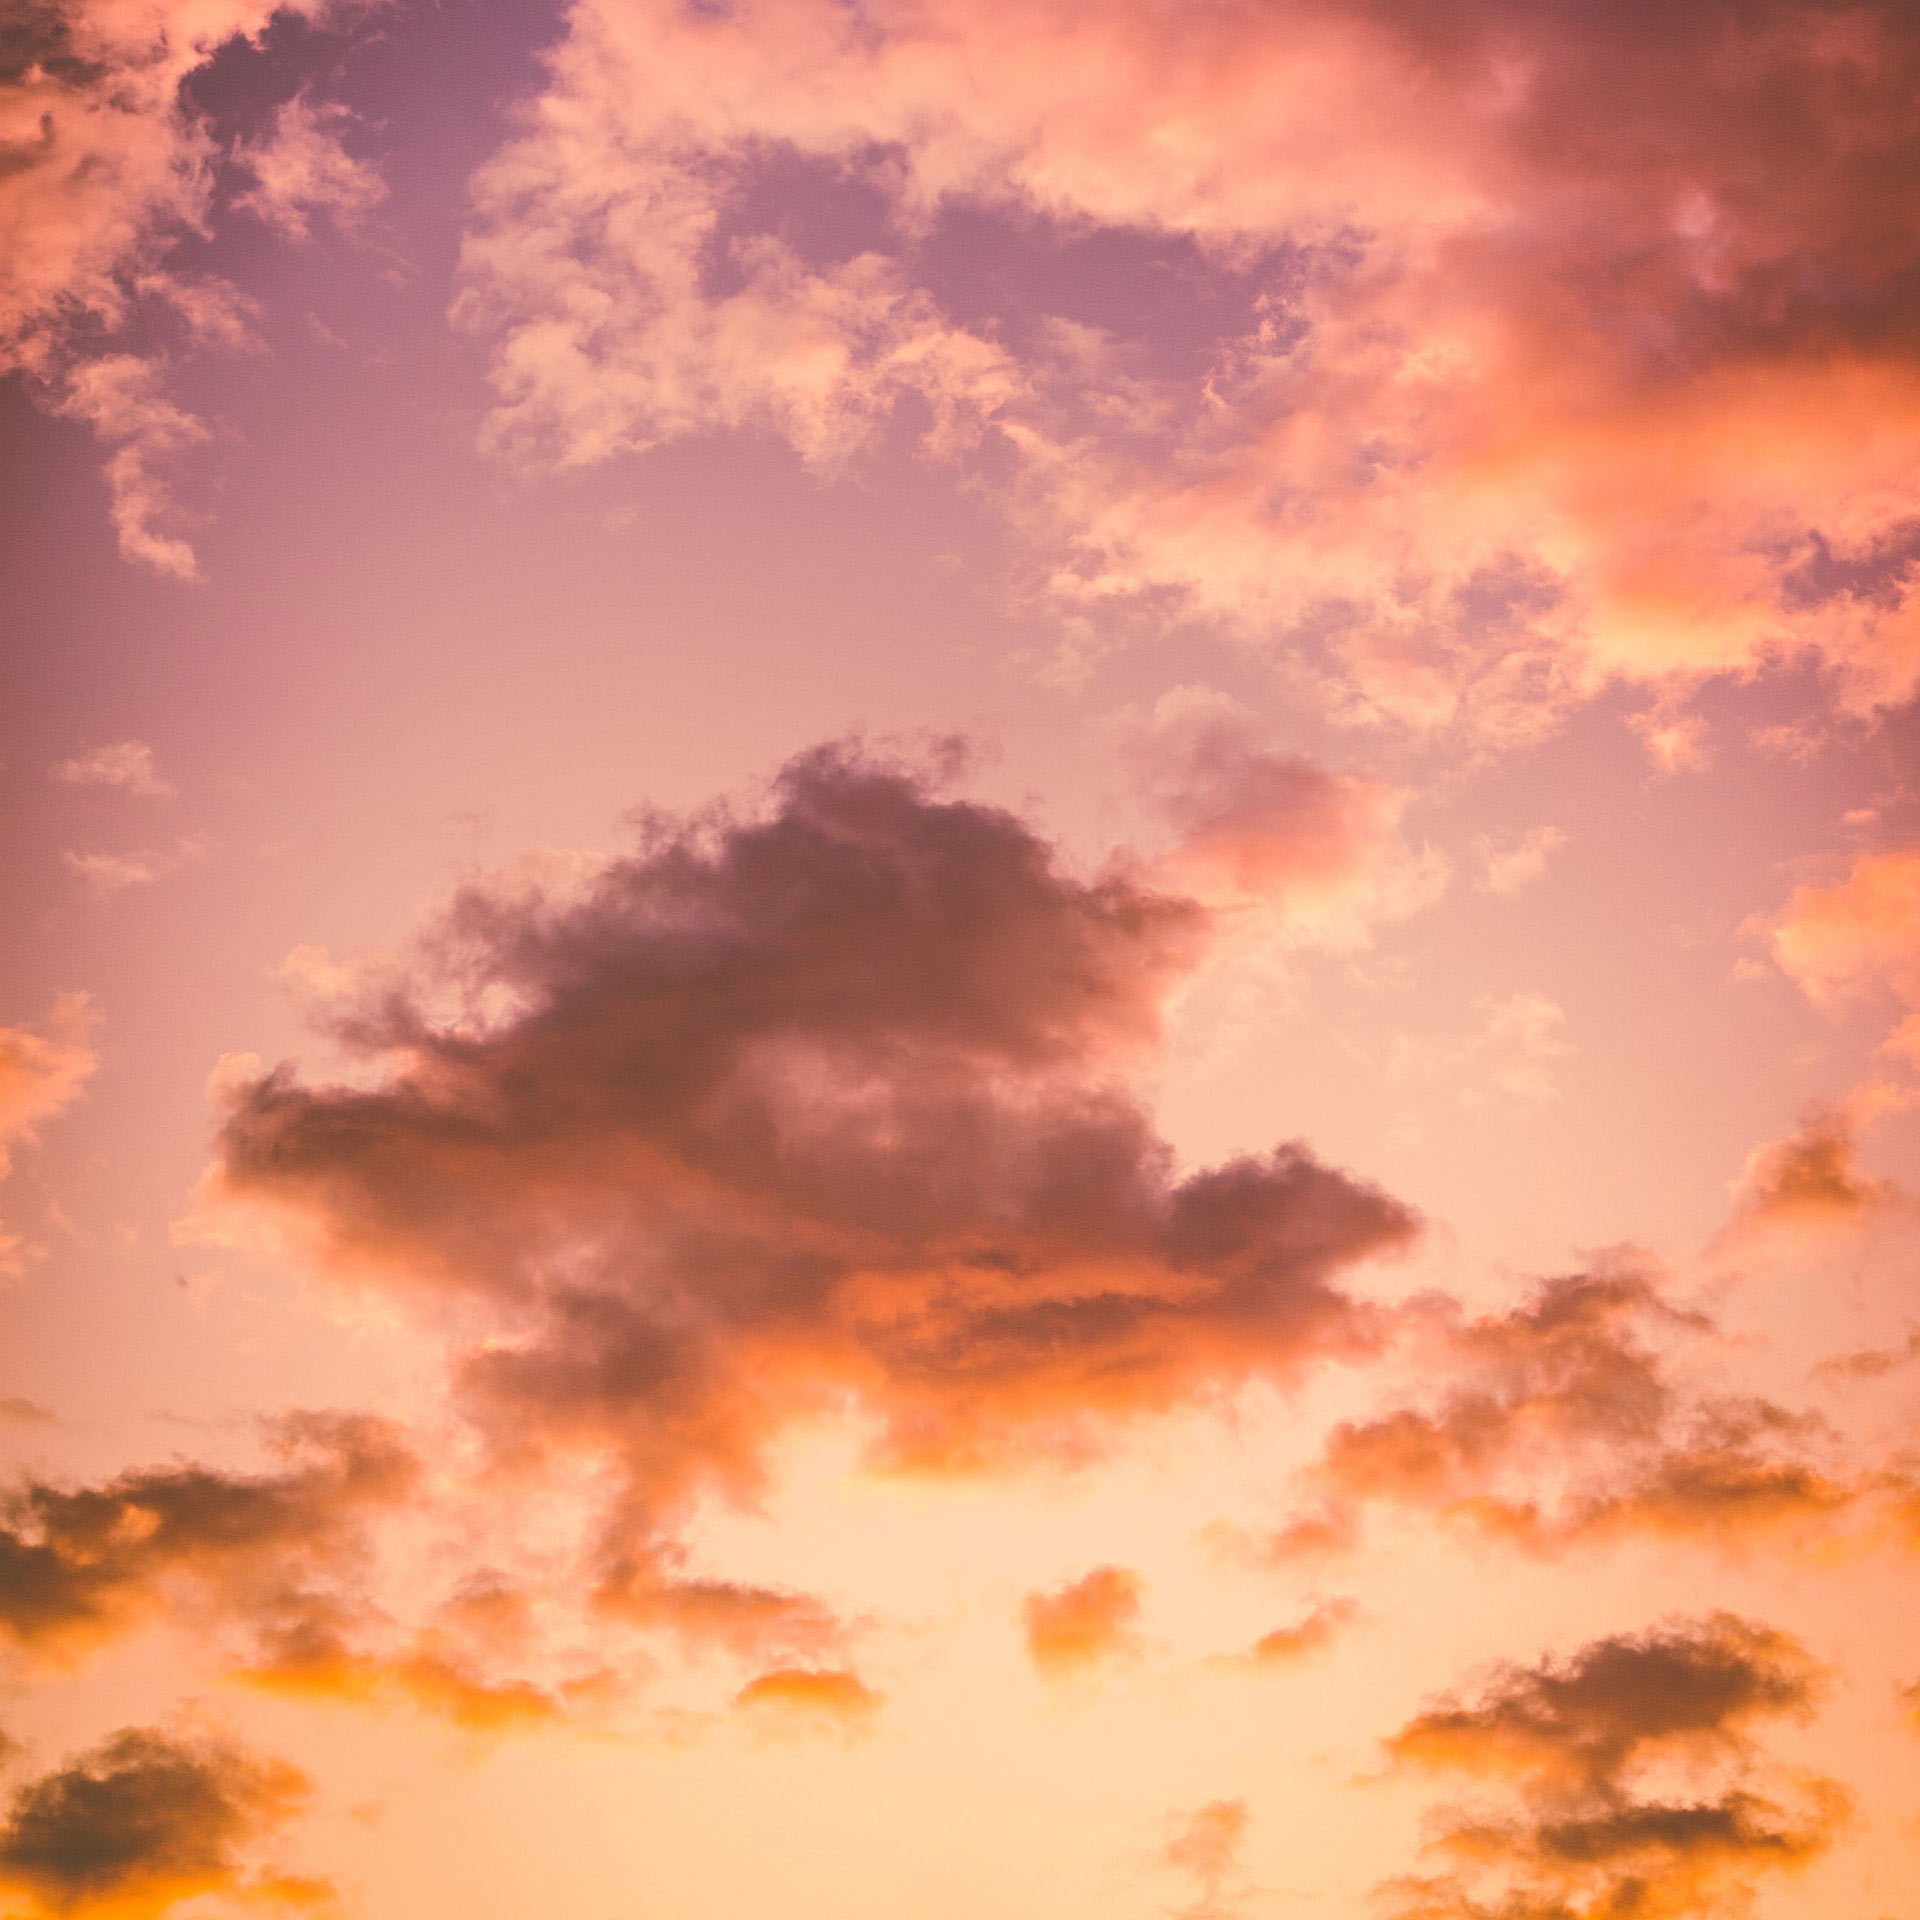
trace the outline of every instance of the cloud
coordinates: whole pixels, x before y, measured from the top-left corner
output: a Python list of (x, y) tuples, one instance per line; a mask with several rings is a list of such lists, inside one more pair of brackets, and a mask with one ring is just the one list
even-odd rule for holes
[(134, 888), (152, 885), (180, 869), (203, 862), (211, 857), (215, 845), (203, 835), (181, 837), (171, 848), (146, 850), (123, 854), (66, 851), (62, 857), (66, 866), (100, 899), (109, 899)]
[(1754, 1736), (1757, 1723), (1810, 1712), (1820, 1676), (1803, 1648), (1785, 1633), (1725, 1614), (1594, 1641), (1566, 1660), (1500, 1668), (1475, 1701), (1445, 1700), (1416, 1716), (1386, 1742), (1396, 1768), (1461, 1773), (1508, 1789), (1516, 1810), (1452, 1808), (1441, 1816), (1429, 1850), (1452, 1858), (1452, 1869), (1438, 1877), (1391, 1884), (1392, 1911), (1408, 1920), (1489, 1914), (1598, 1916), (1631, 1912), (1648, 1920), (1678, 1920), (1748, 1896), (1761, 1878), (1807, 1865), (1823, 1851), (1846, 1816), (1846, 1800), (1834, 1783), (1810, 1776), (1791, 1781), (1793, 1807), (1769, 1798)]
[(1066, 1677), (1109, 1662), (1137, 1650), (1142, 1584), (1139, 1574), (1124, 1568), (1106, 1565), (1052, 1591), (1029, 1594), (1021, 1606), (1027, 1652), (1037, 1671), (1048, 1677)]
[(350, 155), (342, 143), (342, 130), (353, 122), (350, 112), (336, 104), (315, 104), (305, 92), (277, 108), (267, 139), (239, 147), (236, 157), (253, 175), (257, 184), (235, 198), (235, 207), (251, 212), (295, 241), (309, 238), (312, 215), (323, 212), (345, 231), (358, 227), (384, 198), (387, 189), (376, 168)]
[(1359, 1615), (1357, 1604), (1349, 1598), (1338, 1598), (1319, 1604), (1299, 1622), (1270, 1631), (1257, 1640), (1244, 1658), (1261, 1667), (1291, 1666), (1325, 1650)]
[(1755, 1149), (1749, 1156), (1737, 1186), (1733, 1213), (1719, 1243), (1732, 1248), (1760, 1233), (1782, 1230), (1818, 1233), (1849, 1229), (1910, 1203), (1898, 1184), (1868, 1174), (1858, 1165), (1856, 1119), (1845, 1107), (1820, 1106), (1809, 1110), (1795, 1134)]
[(1189, 1920), (1212, 1920), (1238, 1910), (1233, 1894), (1241, 1877), (1241, 1857), (1249, 1816), (1244, 1800), (1222, 1799), (1206, 1803), (1184, 1816), (1162, 1851), (1166, 1865), (1191, 1877), (1196, 1888), (1193, 1900), (1176, 1911)]
[(1891, 997), (1907, 1015), (1885, 1043), (1887, 1050), (1920, 1067), (1920, 849), (1905, 848), (1858, 856), (1843, 881), (1830, 887), (1807, 885), (1797, 888), (1771, 930), (1772, 951), (1779, 966), (1817, 1003), (1831, 1006), (1854, 998)]
[(61, 414), (84, 420), (110, 452), (106, 468), (112, 520), (122, 556), (185, 582), (202, 577), (193, 549), (184, 539), (164, 531), (164, 523), (174, 516), (176, 504), (168, 472), (181, 454), (210, 437), (204, 423), (178, 406), (164, 391), (164, 369), (158, 361), (127, 353), (112, 353), (77, 364), (67, 373), (57, 409)]
[[(43, 1124), (72, 1104), (98, 1066), (98, 1056), (89, 1040), (97, 1018), (89, 996), (73, 991), (57, 998), (43, 1033), (17, 1027), (0, 1027), (0, 1180), (11, 1171), (11, 1147), (36, 1140)], [(0, 1279), (19, 1276), (34, 1250), (0, 1221)]]
[(1833, 1357), (1820, 1363), (1814, 1372), (1858, 1379), (1878, 1378), (1920, 1359), (1920, 1327), (1910, 1328), (1904, 1341), (1898, 1347), (1862, 1350)]
[[(1527, 1301), (1506, 1313), (1457, 1324), (1447, 1316), (1420, 1344), (1429, 1375), (1447, 1383), (1437, 1400), (1335, 1425), (1306, 1481), (1322, 1508), (1302, 1521), (1329, 1548), (1355, 1542), (1364, 1508), (1377, 1502), (1432, 1513), (1458, 1526), (1539, 1554), (1638, 1534), (1734, 1545), (1777, 1534), (1820, 1533), (1847, 1515), (1866, 1490), (1819, 1464), (1820, 1423), (1766, 1402), (1689, 1394), (1649, 1335), (1707, 1331), (1706, 1322), (1673, 1312), (1644, 1275), (1618, 1272), (1567, 1276), (1540, 1284)], [(1285, 1558), (1298, 1523), (1275, 1542)]]
[(296, 1603), (275, 1610), (287, 1616), (262, 1635), (258, 1657), (238, 1670), (236, 1677), (255, 1690), (287, 1698), (364, 1706), (406, 1705), (471, 1734), (496, 1734), (559, 1722), (569, 1715), (570, 1696), (596, 1691), (590, 1683), (562, 1691), (522, 1678), (500, 1678), (483, 1672), (453, 1636), (428, 1628), (394, 1651), (371, 1652), (354, 1646), (343, 1629), (354, 1622), (349, 1608), (303, 1595)]
[(769, 1731), (793, 1733), (832, 1731), (851, 1733), (863, 1730), (878, 1712), (884, 1699), (849, 1670), (785, 1667), (759, 1673), (739, 1690), (734, 1699), (734, 1709)]
[[(496, 447), (565, 466), (746, 424), (782, 433), (811, 461), (842, 460), (905, 402), (922, 408), (943, 457), (990, 440), (995, 490), (1067, 619), (1136, 600), (1218, 620), (1271, 643), (1345, 716), (1527, 739), (1617, 675), (1667, 691), (1657, 747), (1685, 757), (1684, 689), (1812, 649), (1834, 667), (1847, 702), (1899, 699), (1920, 671), (1914, 596), (1920, 377), (1904, 315), (1917, 241), (1897, 211), (1920, 171), (1910, 100), (1920, 34), (1903, 6), (1712, 0), (1657, 36), (1631, 15), (1483, 0), (1447, 11), (1330, 0), (1187, 15), (1069, 0), (1016, 12), (989, 0), (842, 9), (814, 0), (719, 12), (657, 0), (579, 0), (518, 134), (478, 174), (457, 315), (491, 343)], [(1150, 330), (1147, 303), (1093, 303), (1071, 250), (1093, 238), (1180, 274), (1196, 293), (1168, 338)]]
[(1249, 714), (1203, 688), (1185, 687), (1161, 697), (1151, 731), (1135, 750), (1147, 796), (1178, 838), (1151, 868), (1162, 885), (1202, 901), (1243, 934), (1293, 945), (1360, 946), (1379, 921), (1402, 918), (1432, 903), (1447, 882), (1446, 864), (1431, 848), (1415, 853), (1400, 836), (1403, 797), (1370, 777), (1329, 771), (1305, 759), (1273, 752), (1258, 745)]
[(10, 1171), (9, 1145), (35, 1140), (41, 1125), (78, 1099), (81, 1088), (97, 1068), (99, 1058), (87, 1040), (97, 1020), (89, 996), (75, 992), (58, 997), (44, 1034), (14, 1027), (0, 1028), (0, 1177)]
[(62, 1768), (28, 1783), (15, 1796), (0, 1838), (0, 1885), (28, 1903), (21, 1920), (57, 1915), (145, 1920), (190, 1899), (214, 1895), (250, 1908), (329, 1905), (333, 1892), (326, 1883), (248, 1866), (259, 1840), (286, 1821), (308, 1796), (308, 1782), (295, 1768), (217, 1741), (179, 1738), (157, 1729), (126, 1729)]
[(197, 339), (237, 341), (244, 335), (245, 299), (213, 277), (181, 272), (169, 256), (180, 237), (204, 232), (214, 203), (219, 144), (190, 104), (182, 84), (235, 37), (256, 38), (276, 12), (322, 14), (330, 5), (279, 7), (271, 0), (148, 0), (111, 5), (79, 0), (31, 0), (12, 11), (0, 64), (0, 372), (25, 371), (56, 411), (86, 421), (109, 450), (107, 470), (113, 520), (124, 557), (179, 580), (200, 577), (193, 549), (169, 524), (176, 512), (169, 473), (181, 454), (209, 437), (205, 425), (166, 396), (164, 359), (140, 339), (163, 311)]
[(1542, 825), (1515, 835), (1476, 834), (1471, 846), (1480, 872), (1475, 884), (1480, 891), (1503, 896), (1518, 892), (1539, 879), (1553, 855), (1566, 844), (1567, 835), (1558, 827)]
[(1290, 1145), (1180, 1177), (1124, 1077), (1152, 1054), (1164, 999), (1202, 957), (1210, 923), (1201, 906), (1113, 874), (1078, 880), (1029, 827), (1004, 812), (938, 797), (917, 773), (840, 748), (789, 764), (762, 814), (651, 823), (638, 851), (556, 884), (532, 880), (464, 889), (408, 967), (339, 1008), (334, 1032), (368, 1070), (355, 1085), (307, 1085), (288, 1068), (234, 1078), (203, 1210), (213, 1219), (251, 1211), (304, 1235), (322, 1260), (437, 1328), (459, 1328), (452, 1382), (506, 1469), (576, 1452), (617, 1462), (626, 1491), (606, 1545), (602, 1598), (669, 1625), (817, 1630), (820, 1614), (791, 1594), (685, 1581), (673, 1531), (691, 1499), (757, 1486), (768, 1441), (794, 1419), (848, 1407), (873, 1424), (875, 1457), (895, 1469), (955, 1471), (1085, 1457), (1114, 1425), (1375, 1347), (1381, 1318), (1335, 1284), (1346, 1266), (1405, 1245), (1415, 1226), (1405, 1208)]
[(192, 1465), (128, 1471), (96, 1487), (67, 1488), (31, 1478), (15, 1484), (0, 1505), (0, 1633), (35, 1656), (53, 1661), (84, 1652), (172, 1607), (190, 1604), (271, 1632), (277, 1617), (306, 1618), (317, 1586), (352, 1569), (362, 1551), (365, 1520), (405, 1500), (415, 1483), (415, 1463), (393, 1426), (372, 1416), (295, 1415), (280, 1421), (273, 1439), (287, 1462), (278, 1472), (245, 1476)]
[(152, 748), (144, 742), (130, 740), (102, 746), (60, 762), (53, 769), (53, 778), (66, 784), (105, 787), (143, 798), (170, 799), (176, 794), (173, 784), (158, 773)]

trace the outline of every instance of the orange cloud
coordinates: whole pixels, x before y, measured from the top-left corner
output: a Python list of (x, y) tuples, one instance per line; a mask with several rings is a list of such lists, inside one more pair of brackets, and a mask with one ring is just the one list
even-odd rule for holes
[(1065, 1677), (1108, 1662), (1137, 1648), (1142, 1586), (1140, 1576), (1127, 1569), (1107, 1565), (1050, 1592), (1030, 1594), (1021, 1604), (1027, 1652), (1037, 1670), (1048, 1677)]
[(1529, 1301), (1509, 1313), (1441, 1327), (1429, 1367), (1449, 1384), (1435, 1406), (1404, 1406), (1334, 1427), (1307, 1479), (1328, 1507), (1279, 1536), (1277, 1551), (1352, 1543), (1368, 1503), (1415, 1507), (1532, 1552), (1552, 1552), (1577, 1543), (1646, 1533), (1732, 1545), (1772, 1534), (1823, 1530), (1852, 1511), (1869, 1488), (1823, 1470), (1814, 1453), (1823, 1436), (1819, 1422), (1762, 1401), (1690, 1396), (1646, 1333), (1704, 1330), (1701, 1322), (1672, 1312), (1643, 1275), (1577, 1275), (1542, 1284)]
[(215, 1896), (248, 1911), (332, 1905), (333, 1891), (326, 1883), (247, 1866), (260, 1838), (287, 1820), (307, 1796), (307, 1782), (296, 1769), (217, 1742), (179, 1739), (155, 1729), (127, 1729), (55, 1772), (28, 1783), (16, 1794), (0, 1837), (0, 1885), (22, 1902), (21, 1920), (74, 1915), (80, 1920), (153, 1920), (186, 1901)]
[(33, 1140), (42, 1124), (76, 1100), (83, 1085), (98, 1067), (98, 1056), (87, 1041), (96, 1019), (89, 998), (84, 993), (62, 995), (53, 1008), (48, 1033), (38, 1034), (22, 1028), (0, 1028), (0, 1177), (10, 1170), (9, 1146)]
[[(1396, 1766), (1458, 1772), (1510, 1787), (1518, 1808), (1447, 1808), (1430, 1849), (1453, 1862), (1448, 1872), (1384, 1887), (1398, 1920), (1465, 1920), (1490, 1912), (1592, 1916), (1624, 1912), (1672, 1920), (1750, 1897), (1759, 1878), (1804, 1866), (1826, 1849), (1847, 1812), (1846, 1798), (1832, 1782), (1803, 1776), (1792, 1783), (1794, 1807), (1766, 1797), (1753, 1733), (1757, 1722), (1806, 1713), (1815, 1697), (1818, 1673), (1800, 1644), (1779, 1631), (1723, 1614), (1593, 1642), (1566, 1661), (1500, 1669), (1474, 1704), (1444, 1701), (1407, 1722), (1386, 1744)], [(1681, 1781), (1686, 1798), (1648, 1798), (1648, 1790), (1670, 1794)]]
[(1887, 1049), (1920, 1066), (1920, 849), (1899, 849), (1857, 857), (1843, 882), (1829, 887), (1798, 887), (1772, 930), (1772, 947), (1778, 964), (1817, 1002), (1829, 1005), (1854, 996), (1890, 996), (1907, 1015), (1886, 1043)]
[(762, 1725), (794, 1731), (823, 1730), (858, 1731), (879, 1711), (883, 1698), (848, 1670), (788, 1667), (766, 1671), (752, 1679), (735, 1695), (734, 1708), (757, 1719)]
[(361, 1550), (365, 1519), (406, 1499), (415, 1484), (415, 1462), (391, 1425), (371, 1416), (302, 1415), (280, 1421), (275, 1443), (291, 1462), (280, 1472), (247, 1477), (194, 1466), (130, 1471), (98, 1487), (67, 1489), (31, 1479), (9, 1491), (0, 1507), (0, 1633), (37, 1655), (54, 1659), (87, 1649), (150, 1618), (188, 1594), (215, 1597), (244, 1621), (270, 1626), (276, 1612), (311, 1605), (310, 1583), (351, 1567)]
[(1856, 1229), (1873, 1220), (1897, 1216), (1912, 1200), (1897, 1183), (1872, 1176), (1858, 1165), (1856, 1120), (1845, 1107), (1819, 1107), (1809, 1111), (1796, 1133), (1784, 1140), (1766, 1143), (1749, 1155), (1739, 1183), (1732, 1215), (1717, 1244), (1732, 1249), (1772, 1234), (1822, 1235)]
[[(239, 1670), (236, 1678), (254, 1689), (284, 1697), (365, 1706), (405, 1704), (472, 1734), (493, 1734), (556, 1722), (568, 1714), (568, 1695), (522, 1679), (501, 1679), (482, 1674), (469, 1656), (443, 1634), (425, 1630), (396, 1652), (368, 1652), (355, 1649), (340, 1632), (337, 1607), (313, 1602), (263, 1636), (262, 1659)], [(593, 1682), (571, 1691), (593, 1693), (603, 1676), (593, 1676)]]
[(507, 1465), (574, 1448), (617, 1459), (626, 1485), (603, 1546), (602, 1601), (670, 1627), (799, 1638), (820, 1628), (820, 1611), (791, 1594), (685, 1581), (675, 1568), (674, 1523), (698, 1491), (753, 1486), (769, 1439), (794, 1419), (853, 1400), (878, 1420), (877, 1454), (894, 1467), (946, 1471), (1086, 1454), (1111, 1425), (1377, 1345), (1380, 1319), (1335, 1284), (1350, 1263), (1406, 1244), (1415, 1224), (1404, 1208), (1290, 1145), (1181, 1178), (1123, 1076), (1157, 1041), (1162, 1001), (1205, 950), (1206, 911), (1120, 875), (1074, 879), (1030, 828), (1003, 812), (937, 797), (917, 774), (829, 749), (789, 766), (764, 817), (656, 825), (642, 850), (585, 876), (573, 892), (466, 890), (415, 974), (341, 1011), (337, 1035), (385, 1076), (374, 1086), (308, 1087), (284, 1069), (236, 1086), (210, 1191), (216, 1204), (265, 1206), (309, 1232), (323, 1258), (438, 1324), (445, 1314), (489, 1330), (454, 1356), (456, 1391)]
[(1340, 1598), (1321, 1603), (1299, 1622), (1264, 1634), (1251, 1648), (1246, 1658), (1257, 1665), (1267, 1667), (1290, 1666), (1310, 1657), (1331, 1645), (1345, 1627), (1358, 1618), (1359, 1608), (1351, 1599)]

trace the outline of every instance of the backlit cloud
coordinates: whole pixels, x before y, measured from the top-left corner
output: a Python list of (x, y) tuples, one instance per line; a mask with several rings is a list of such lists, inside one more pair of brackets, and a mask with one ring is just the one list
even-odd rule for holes
[(29, 1782), (15, 1795), (0, 1840), (0, 1885), (21, 1902), (22, 1920), (58, 1915), (105, 1920), (148, 1920), (191, 1900), (214, 1897), (250, 1912), (332, 1906), (332, 1890), (326, 1883), (252, 1865), (260, 1840), (286, 1821), (307, 1796), (308, 1783), (296, 1769), (225, 1744), (139, 1728), (125, 1730), (59, 1769)]
[(1430, 1849), (1448, 1863), (1441, 1875), (1383, 1888), (1400, 1920), (1463, 1920), (1490, 1913), (1591, 1918), (1628, 1912), (1655, 1920), (1726, 1910), (1765, 1878), (1806, 1865), (1823, 1852), (1846, 1816), (1847, 1800), (1834, 1783), (1813, 1777), (1769, 1779), (1754, 1737), (1759, 1723), (1810, 1710), (1819, 1673), (1797, 1641), (1775, 1630), (1724, 1614), (1594, 1641), (1566, 1660), (1500, 1670), (1474, 1702), (1442, 1702), (1409, 1721), (1386, 1744), (1397, 1766), (1460, 1774), (1507, 1789), (1514, 1806), (1451, 1808), (1438, 1817)]
[(455, 1313), (492, 1329), (454, 1354), (454, 1386), (507, 1465), (580, 1448), (620, 1461), (628, 1506), (609, 1541), (602, 1596), (666, 1623), (728, 1632), (809, 1625), (800, 1597), (684, 1580), (675, 1568), (671, 1521), (699, 1491), (753, 1488), (768, 1440), (794, 1419), (851, 1401), (876, 1425), (875, 1456), (898, 1468), (952, 1470), (1084, 1456), (1110, 1425), (1374, 1347), (1380, 1321), (1335, 1283), (1341, 1269), (1410, 1239), (1407, 1210), (1290, 1144), (1181, 1178), (1124, 1077), (1155, 1045), (1162, 999), (1200, 959), (1210, 924), (1202, 906), (1116, 876), (1074, 879), (1030, 828), (1004, 812), (936, 797), (918, 775), (838, 749), (791, 763), (764, 815), (654, 825), (642, 849), (558, 889), (469, 887), (427, 941), (418, 970), (341, 1009), (336, 1032), (381, 1077), (357, 1086), (310, 1086), (285, 1069), (234, 1084), (208, 1206), (261, 1208), (307, 1232), (320, 1256), (434, 1324)]
[(1661, 1339), (1706, 1328), (1666, 1305), (1649, 1278), (1627, 1273), (1570, 1276), (1544, 1283), (1520, 1307), (1440, 1330), (1427, 1372), (1444, 1383), (1430, 1401), (1336, 1424), (1306, 1482), (1325, 1504), (1282, 1531), (1275, 1544), (1284, 1557), (1353, 1545), (1365, 1507), (1374, 1502), (1425, 1511), (1534, 1552), (1640, 1534), (1732, 1545), (1777, 1534), (1822, 1532), (1849, 1512), (1865, 1488), (1828, 1464), (1820, 1423), (1763, 1400), (1718, 1398), (1688, 1390)]
[(281, 1423), (275, 1440), (287, 1463), (274, 1473), (246, 1475), (188, 1466), (129, 1471), (97, 1486), (71, 1488), (29, 1478), (10, 1488), (0, 1503), (0, 1632), (30, 1653), (56, 1659), (88, 1649), (184, 1601), (216, 1606), (213, 1616), (271, 1629), (277, 1617), (304, 1618), (314, 1604), (314, 1587), (355, 1567), (367, 1517), (404, 1500), (414, 1485), (415, 1462), (393, 1428), (372, 1416), (291, 1416)]

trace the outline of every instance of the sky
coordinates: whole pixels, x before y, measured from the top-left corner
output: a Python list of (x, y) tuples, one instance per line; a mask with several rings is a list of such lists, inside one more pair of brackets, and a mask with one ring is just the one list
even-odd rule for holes
[(1920, 1920), (1920, 123), (1920, 18), (1900, 0), (688, 0), (16, 0), (0, 21), (0, 1780), (0, 1920), (525, 1920)]

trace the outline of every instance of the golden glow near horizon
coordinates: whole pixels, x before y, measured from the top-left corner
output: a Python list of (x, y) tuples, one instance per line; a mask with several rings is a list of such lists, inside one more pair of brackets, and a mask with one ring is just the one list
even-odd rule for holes
[(0, 1005), (0, 1920), (460, 1919), (1115, 1920), (1920, 1920), (1920, 476), (1920, 21), (1890, 0), (1664, 8), (1340, 0), (487, 2), (36, 0), (0, 22), (6, 964)]

